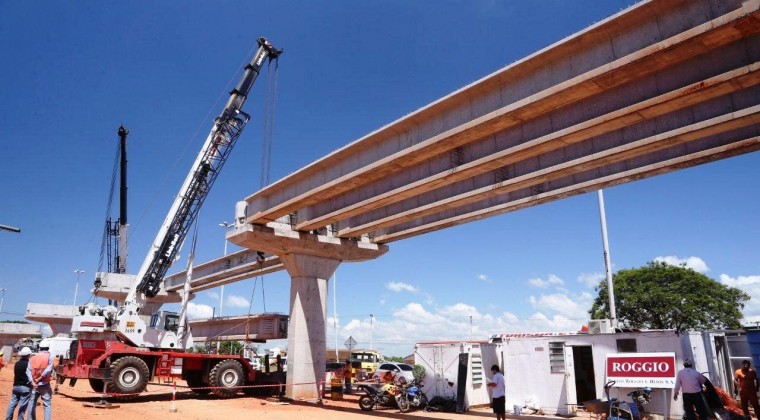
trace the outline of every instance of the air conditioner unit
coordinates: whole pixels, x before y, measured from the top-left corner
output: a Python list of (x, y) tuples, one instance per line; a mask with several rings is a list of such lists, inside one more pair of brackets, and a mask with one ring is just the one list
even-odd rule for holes
[(612, 328), (610, 319), (599, 319), (595, 320), (589, 320), (589, 334), (606, 334), (614, 332)]

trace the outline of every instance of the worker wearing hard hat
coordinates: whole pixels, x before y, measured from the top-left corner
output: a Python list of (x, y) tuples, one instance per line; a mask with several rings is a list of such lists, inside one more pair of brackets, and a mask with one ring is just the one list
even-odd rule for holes
[(42, 403), (44, 411), (44, 420), (51, 420), (52, 414), (52, 391), (50, 382), (52, 378), (54, 361), (54, 357), (49, 351), (50, 345), (48, 339), (43, 339), (39, 344), (40, 352), (30, 359), (29, 364), (28, 371), (32, 379), (32, 386), (31, 405), (29, 411), (29, 420), (36, 420), (36, 405), (39, 398), (42, 397)]
[(30, 399), (31, 391), (31, 384), (32, 378), (28, 371), (29, 357), (31, 354), (31, 349), (28, 347), (23, 347), (18, 353), (19, 360), (17, 360), (14, 366), (14, 378), (11, 399), (5, 417), (6, 419), (13, 418), (15, 407), (19, 406), (18, 418), (23, 419)]

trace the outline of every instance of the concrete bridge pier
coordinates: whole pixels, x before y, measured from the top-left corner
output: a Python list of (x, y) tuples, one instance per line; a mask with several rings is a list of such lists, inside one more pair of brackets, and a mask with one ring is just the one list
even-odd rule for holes
[(328, 281), (341, 262), (335, 259), (303, 254), (288, 254), (280, 257), (291, 277), (290, 300), (290, 319), (288, 333), (288, 368), (286, 396), (293, 399), (313, 399), (319, 395), (319, 381), (323, 379), (326, 362), (326, 334), (325, 325), (326, 321)]
[(317, 399), (319, 395), (318, 384), (324, 377), (326, 361), (326, 321), (328, 281), (341, 262), (363, 261), (376, 258), (388, 251), (388, 246), (361, 240), (349, 240), (332, 236), (294, 231), (288, 223), (271, 222), (266, 225), (239, 224), (226, 235), (230, 242), (251, 249), (266, 252), (278, 256), (291, 277), (289, 326), (288, 331), (288, 358), (286, 396), (293, 399)]

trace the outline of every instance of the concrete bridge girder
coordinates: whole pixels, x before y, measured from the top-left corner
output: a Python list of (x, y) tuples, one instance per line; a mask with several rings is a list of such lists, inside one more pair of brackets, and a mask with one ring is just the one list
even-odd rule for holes
[[(760, 0), (647, 0), (463, 88), (340, 149), (247, 197), (246, 225), (227, 235), (234, 243), (254, 249), (267, 245), (269, 232), (258, 234), (287, 216), (291, 223), (279, 235), (293, 239), (267, 251), (280, 256), (291, 275), (291, 310), (301, 310), (296, 300), (311, 292), (313, 302), (321, 302), (325, 285), (317, 275), (308, 275), (309, 290), (287, 261), (293, 254), (336, 259), (340, 257), (297, 251), (314, 239), (309, 233), (328, 227), (336, 239), (386, 243), (602, 188), (656, 175), (760, 149), (760, 23)], [(289, 373), (306, 379), (322, 360), (319, 351), (298, 353), (298, 358), (312, 358), (289, 368)], [(315, 399), (308, 389), (300, 389), (296, 394)], [(322, 333), (319, 325), (307, 326)], [(313, 317), (320, 305), (313, 303)], [(289, 340), (295, 340), (292, 327)]]

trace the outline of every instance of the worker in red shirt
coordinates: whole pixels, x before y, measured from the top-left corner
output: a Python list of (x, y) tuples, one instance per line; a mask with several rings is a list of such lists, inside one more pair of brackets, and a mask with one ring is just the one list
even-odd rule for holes
[(750, 360), (743, 360), (742, 368), (735, 370), (734, 391), (734, 395), (739, 395), (742, 409), (745, 416), (750, 419), (749, 406), (751, 403), (756, 417), (760, 415), (760, 406), (757, 393), (759, 388), (760, 381), (758, 379), (756, 371), (750, 367), (751, 365)]

